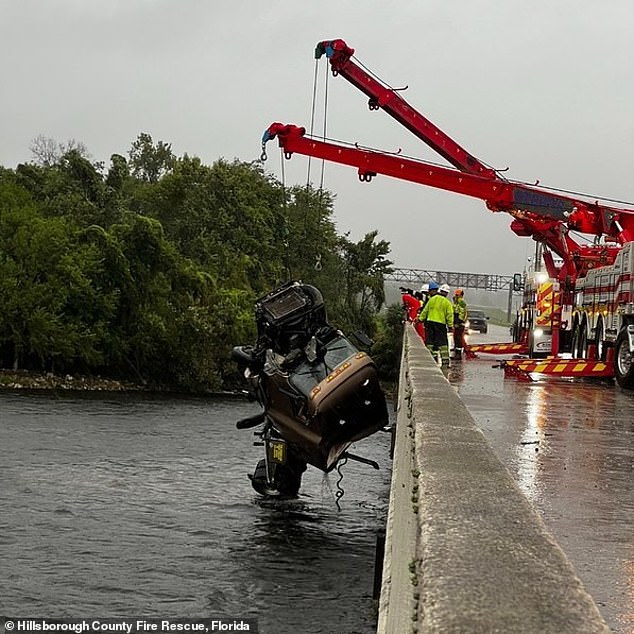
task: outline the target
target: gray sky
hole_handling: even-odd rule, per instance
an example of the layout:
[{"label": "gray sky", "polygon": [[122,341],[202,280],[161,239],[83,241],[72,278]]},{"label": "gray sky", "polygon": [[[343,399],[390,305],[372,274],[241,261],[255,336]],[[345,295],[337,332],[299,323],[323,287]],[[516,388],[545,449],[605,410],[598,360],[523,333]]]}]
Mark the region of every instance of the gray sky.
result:
[{"label": "gray sky", "polygon": [[[85,143],[94,160],[109,160],[111,153],[125,154],[141,131],[170,144],[177,155],[196,155],[209,164],[220,157],[249,161],[259,157],[261,133],[274,121],[310,126],[314,63],[313,52],[318,40],[341,38],[356,50],[356,57],[391,86],[409,86],[403,97],[475,156],[497,168],[509,168],[508,177],[625,201],[634,201],[634,0],[402,0],[396,3],[374,0],[329,3],[283,0],[0,0],[0,54],[2,61],[2,98],[0,102],[0,164],[11,168],[32,158],[28,146],[39,133],[63,142],[72,138]],[[335,222],[356,241],[373,228],[392,245],[392,260],[403,267],[506,274],[522,269],[535,244],[510,232],[510,216],[490,213],[479,200],[379,176],[370,184],[359,183],[355,169],[328,163],[323,186],[336,193]],[[343,78],[329,78],[327,136],[442,162],[440,158],[383,112],[368,112],[366,98]],[[287,185],[306,183],[307,158],[296,155],[284,165]],[[267,169],[280,178],[280,157],[275,145],[269,143]],[[318,185],[320,166],[313,160],[311,174]],[[318,73],[323,87],[326,61],[322,58]],[[318,106],[317,121],[323,121],[323,105]]]}]

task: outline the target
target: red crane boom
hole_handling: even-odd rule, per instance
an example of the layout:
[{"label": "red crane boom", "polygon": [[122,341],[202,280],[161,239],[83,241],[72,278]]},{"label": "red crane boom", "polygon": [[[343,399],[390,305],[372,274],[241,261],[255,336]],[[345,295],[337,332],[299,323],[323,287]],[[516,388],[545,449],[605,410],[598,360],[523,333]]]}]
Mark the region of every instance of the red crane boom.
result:
[{"label": "red crane boom", "polygon": [[533,236],[547,245],[564,260],[564,265],[558,276],[574,278],[597,263],[609,263],[619,249],[615,246],[581,246],[569,234],[569,230],[596,235],[606,234],[614,236],[623,242],[634,240],[634,210],[624,210],[600,205],[543,190],[533,186],[479,176],[401,156],[317,139],[307,135],[304,127],[274,123],[264,132],[263,145],[276,137],[287,158],[296,153],[356,167],[360,180],[367,182],[380,174],[484,200],[489,209],[496,212],[502,211],[513,215],[515,219],[511,225],[512,231],[521,236]]},{"label": "red crane boom", "polygon": [[[521,318],[531,348],[537,338],[551,336],[550,352],[556,356],[559,352],[561,332],[569,339],[564,345],[580,357],[591,356],[591,347],[605,349],[613,353],[614,373],[621,386],[634,387],[634,309],[632,305],[632,281],[634,274],[634,209],[606,205],[588,196],[557,192],[546,188],[508,180],[468,152],[404,100],[397,89],[392,88],[361,67],[353,58],[354,52],[342,39],[318,42],[315,58],[327,57],[334,75],[341,75],[368,97],[370,110],[382,109],[447,160],[452,167],[443,167],[396,154],[314,138],[308,135],[302,127],[274,122],[264,133],[262,159],[266,158],[265,143],[276,138],[287,159],[295,153],[356,167],[360,180],[367,182],[381,174],[480,199],[494,212],[506,212],[513,217],[511,228],[518,236],[529,236],[545,245],[544,258],[549,277],[558,280],[558,284],[548,280],[550,299],[540,307],[539,300],[530,297]],[[571,235],[572,231],[595,236],[594,244],[580,244]],[[561,257],[562,264],[555,262],[552,252]],[[575,362],[570,377],[578,368]],[[589,345],[591,332],[593,344]]]},{"label": "red crane boom", "polygon": [[333,75],[340,75],[369,97],[369,110],[383,109],[402,125],[427,144],[456,168],[461,171],[494,179],[498,177],[495,170],[485,165],[463,148],[403,99],[397,90],[386,85],[357,64],[353,58],[354,50],[340,39],[319,42],[315,51],[315,58],[319,60],[324,54],[329,60]]},{"label": "red crane boom", "polygon": [[508,181],[468,152],[404,100],[397,91],[370,74],[353,59],[354,50],[341,39],[319,41],[315,51],[315,58],[327,57],[334,75],[340,75],[368,96],[370,110],[382,109],[446,159],[455,169],[438,166],[402,156],[317,139],[307,135],[303,127],[274,123],[264,133],[262,144],[276,137],[287,158],[296,153],[357,167],[360,180],[370,181],[377,173],[484,200],[489,210],[506,212],[514,217],[510,227],[518,236],[530,236],[547,246],[564,260],[561,267],[556,267],[552,258],[546,260],[550,277],[573,281],[590,268],[612,262],[620,248],[615,245],[581,245],[570,236],[570,230],[605,238],[620,245],[634,240],[634,209],[622,209],[558,193],[532,185]]}]

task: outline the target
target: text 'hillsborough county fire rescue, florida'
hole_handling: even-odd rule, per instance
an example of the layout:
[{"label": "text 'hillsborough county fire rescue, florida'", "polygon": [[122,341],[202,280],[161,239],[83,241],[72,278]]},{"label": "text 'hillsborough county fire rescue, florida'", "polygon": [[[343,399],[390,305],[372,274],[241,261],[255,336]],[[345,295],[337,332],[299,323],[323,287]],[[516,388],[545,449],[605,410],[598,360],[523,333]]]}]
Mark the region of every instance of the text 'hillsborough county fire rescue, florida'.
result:
[{"label": "text 'hillsborough county fire rescue, florida'", "polygon": [[72,633],[76,634],[95,633],[152,634],[173,633],[177,634],[200,633],[246,632],[258,634],[258,627],[256,619],[237,619],[219,618],[197,619],[102,619],[52,619],[30,618],[15,618],[3,617],[5,632],[12,634],[42,634],[46,632],[57,633]]}]

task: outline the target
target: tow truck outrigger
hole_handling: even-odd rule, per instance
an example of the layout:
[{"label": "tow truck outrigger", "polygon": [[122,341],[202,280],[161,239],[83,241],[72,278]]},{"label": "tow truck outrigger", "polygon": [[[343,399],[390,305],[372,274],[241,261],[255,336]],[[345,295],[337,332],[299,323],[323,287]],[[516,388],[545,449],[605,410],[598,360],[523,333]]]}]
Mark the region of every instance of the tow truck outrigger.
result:
[{"label": "tow truck outrigger", "polygon": [[[510,229],[520,237],[530,237],[544,245],[544,260],[548,275],[557,285],[552,322],[551,355],[572,351],[582,358],[591,357],[597,349],[612,368],[619,385],[634,388],[634,209],[606,205],[600,202],[554,192],[542,187],[508,180],[469,153],[408,104],[397,91],[378,80],[355,62],[353,49],[340,39],[319,42],[314,56],[328,58],[333,74],[342,76],[368,96],[370,110],[382,109],[449,161],[454,168],[446,168],[415,159],[341,143],[329,142],[307,135],[304,127],[273,122],[264,132],[262,158],[266,157],[265,144],[276,137],[287,159],[296,153],[356,167],[360,181],[370,182],[377,173],[481,199],[492,212],[508,212],[513,218]],[[574,232],[594,236],[593,244],[581,244],[570,234]]]}]

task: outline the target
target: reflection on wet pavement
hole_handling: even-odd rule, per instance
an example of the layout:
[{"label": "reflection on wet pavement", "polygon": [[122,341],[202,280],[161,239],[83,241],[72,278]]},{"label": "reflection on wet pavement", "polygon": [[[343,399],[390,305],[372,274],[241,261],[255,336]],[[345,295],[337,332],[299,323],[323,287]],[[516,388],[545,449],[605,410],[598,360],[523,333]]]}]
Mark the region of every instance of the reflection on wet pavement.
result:
[{"label": "reflection on wet pavement", "polygon": [[[634,392],[625,392],[611,383],[558,379],[544,379],[533,382],[522,382],[505,378],[495,357],[480,357],[453,363],[447,378],[456,388],[492,447],[507,467],[567,555],[613,631],[634,634],[634,532],[632,522],[634,515]],[[474,342],[508,341],[507,329],[492,327],[488,336],[473,337]]]}]

